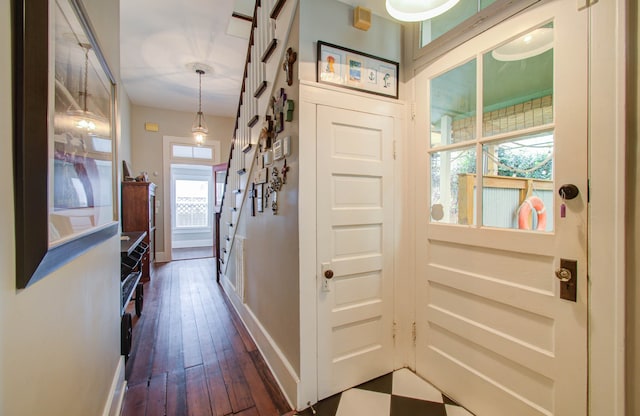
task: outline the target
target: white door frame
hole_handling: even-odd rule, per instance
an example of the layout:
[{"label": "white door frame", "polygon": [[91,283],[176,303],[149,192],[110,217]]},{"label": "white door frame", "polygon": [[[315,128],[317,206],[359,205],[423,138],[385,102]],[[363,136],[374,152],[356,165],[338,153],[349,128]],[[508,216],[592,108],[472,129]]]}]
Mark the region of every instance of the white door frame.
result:
[{"label": "white door frame", "polygon": [[[389,116],[394,119],[393,133],[396,144],[396,161],[394,168],[394,178],[396,190],[396,197],[394,203],[394,248],[396,246],[394,272],[394,276],[406,276],[410,261],[403,250],[397,250],[398,244],[403,245],[408,239],[400,233],[408,226],[401,224],[405,186],[402,182],[402,141],[398,139],[403,137],[405,105],[403,101],[374,97],[366,93],[346,92],[342,89],[305,81],[300,81],[300,137],[305,139],[299,141],[299,164],[305,168],[299,170],[299,226],[300,292],[300,366],[299,379],[296,397],[291,398],[297,408],[302,409],[317,402],[317,280],[316,275],[319,268],[317,261],[316,224],[317,223],[316,142],[324,139],[316,137],[316,106],[321,105],[357,111],[364,111],[374,114]],[[399,366],[396,358],[393,365]]]},{"label": "white door frame", "polygon": [[591,200],[588,219],[589,303],[589,415],[624,416],[625,407],[625,200],[625,102],[626,98],[625,77],[625,45],[627,34],[626,20],[627,10],[624,0],[614,0],[597,3],[590,7],[590,21],[591,39],[598,39],[597,45],[590,43],[590,97],[589,116],[589,140],[590,190]]},{"label": "white door frame", "polygon": [[167,262],[172,260],[172,231],[171,206],[172,208],[171,164],[173,163],[207,165],[214,165],[220,163],[220,140],[206,140],[204,144],[213,148],[213,157],[210,161],[201,159],[173,159],[171,156],[171,145],[176,144],[195,145],[194,139],[190,137],[163,136],[163,207],[164,219],[163,223],[164,245],[164,252],[156,254],[156,262]]}]

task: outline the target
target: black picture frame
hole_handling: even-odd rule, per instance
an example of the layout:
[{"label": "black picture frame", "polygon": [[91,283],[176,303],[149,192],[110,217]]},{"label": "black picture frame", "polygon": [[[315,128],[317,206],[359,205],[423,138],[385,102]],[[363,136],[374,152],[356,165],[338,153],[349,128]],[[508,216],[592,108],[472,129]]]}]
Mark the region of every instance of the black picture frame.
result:
[{"label": "black picture frame", "polygon": [[[48,37],[53,23],[50,17],[50,9],[58,6],[54,0],[11,0],[13,68],[13,139],[16,258],[16,289],[23,289],[31,285],[98,244],[116,235],[118,230],[116,203],[115,140],[114,128],[115,102],[115,80],[102,54],[85,9],[79,0],[61,0],[65,7],[73,11],[75,25],[83,30],[94,60],[100,63],[91,68],[105,74],[108,103],[102,100],[109,108],[104,127],[109,134],[99,133],[104,140],[103,146],[111,146],[111,150],[103,150],[100,162],[106,172],[101,174],[102,195],[95,197],[103,214],[93,227],[94,219],[88,220],[89,225],[82,231],[51,242],[50,231],[50,206],[56,206],[51,201],[55,200],[55,187],[51,185],[55,179],[54,146],[59,146],[59,141],[54,139],[54,129],[58,129],[54,103],[57,98],[58,77],[51,76],[57,62],[50,50],[54,41]],[[90,200],[94,201],[93,189]]]},{"label": "black picture frame", "polygon": [[317,45],[316,68],[316,82],[335,85],[345,88],[397,99],[399,98],[399,63],[390,60],[318,40]]}]

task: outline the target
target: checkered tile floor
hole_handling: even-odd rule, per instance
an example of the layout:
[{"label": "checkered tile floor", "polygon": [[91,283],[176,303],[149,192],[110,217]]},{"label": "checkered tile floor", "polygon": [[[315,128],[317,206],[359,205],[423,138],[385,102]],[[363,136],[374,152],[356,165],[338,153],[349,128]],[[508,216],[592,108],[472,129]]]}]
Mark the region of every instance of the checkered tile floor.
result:
[{"label": "checkered tile floor", "polygon": [[[408,369],[402,369],[378,378],[346,391],[323,400],[313,406],[316,416],[456,416],[473,416],[470,412],[455,403],[427,382],[417,376]],[[314,412],[310,408],[298,413],[299,416],[313,416]]]}]

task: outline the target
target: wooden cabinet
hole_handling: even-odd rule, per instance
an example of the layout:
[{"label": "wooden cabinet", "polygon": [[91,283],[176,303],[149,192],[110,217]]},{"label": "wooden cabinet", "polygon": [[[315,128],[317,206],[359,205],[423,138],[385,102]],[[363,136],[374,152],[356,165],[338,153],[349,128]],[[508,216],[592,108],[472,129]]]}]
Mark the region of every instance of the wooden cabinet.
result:
[{"label": "wooden cabinet", "polygon": [[141,260],[142,268],[142,281],[149,281],[152,274],[152,269],[151,265],[155,260],[155,241],[156,219],[155,211],[156,199],[155,195],[156,185],[150,182],[122,182],[122,232],[147,232],[144,241],[148,246],[148,250]]}]

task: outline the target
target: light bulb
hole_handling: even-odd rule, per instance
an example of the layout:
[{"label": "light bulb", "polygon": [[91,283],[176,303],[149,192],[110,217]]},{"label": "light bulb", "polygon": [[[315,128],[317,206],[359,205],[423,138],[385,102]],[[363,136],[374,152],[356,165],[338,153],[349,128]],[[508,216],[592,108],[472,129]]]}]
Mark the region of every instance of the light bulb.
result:
[{"label": "light bulb", "polygon": [[88,130],[86,131],[91,131],[95,130],[96,126],[94,122],[85,119],[81,119],[77,124],[76,126],[81,129]]}]

